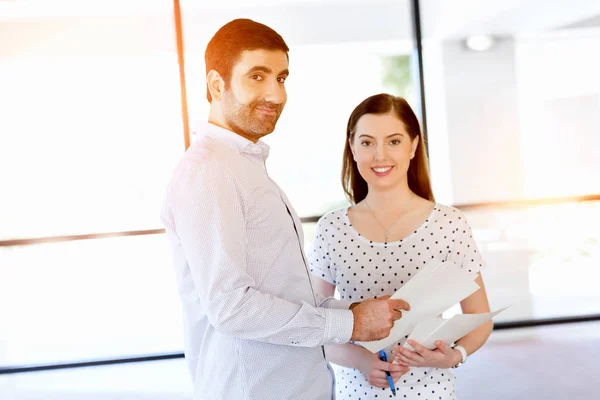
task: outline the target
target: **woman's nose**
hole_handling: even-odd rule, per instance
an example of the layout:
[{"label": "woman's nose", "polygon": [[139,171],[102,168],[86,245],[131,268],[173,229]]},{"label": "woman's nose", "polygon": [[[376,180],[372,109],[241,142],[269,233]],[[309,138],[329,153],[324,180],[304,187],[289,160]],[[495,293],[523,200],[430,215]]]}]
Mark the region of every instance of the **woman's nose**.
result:
[{"label": "woman's nose", "polygon": [[386,158],[386,155],[387,153],[384,145],[379,145],[376,147],[376,151],[375,156],[377,160],[382,160]]}]

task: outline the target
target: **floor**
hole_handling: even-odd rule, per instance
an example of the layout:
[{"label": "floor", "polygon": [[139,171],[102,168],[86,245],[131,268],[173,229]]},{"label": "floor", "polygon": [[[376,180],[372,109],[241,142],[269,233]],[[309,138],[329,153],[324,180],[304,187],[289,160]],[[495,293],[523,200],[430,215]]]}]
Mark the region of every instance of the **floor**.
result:
[{"label": "floor", "polygon": [[588,322],[584,323],[511,330],[495,332],[485,346],[456,371],[458,386],[457,390],[460,400],[511,400],[515,399],[574,400],[591,400],[600,398],[600,382],[597,378],[597,374],[600,369],[600,322]]},{"label": "floor", "polygon": [[[487,344],[463,366],[457,370],[459,400],[561,399],[580,400],[598,399],[600,395],[600,379],[596,379],[600,364],[600,322],[583,323],[498,331],[494,332]],[[18,374],[0,375],[0,399],[5,400],[163,400],[190,400],[192,388],[183,359],[172,360]]]}]

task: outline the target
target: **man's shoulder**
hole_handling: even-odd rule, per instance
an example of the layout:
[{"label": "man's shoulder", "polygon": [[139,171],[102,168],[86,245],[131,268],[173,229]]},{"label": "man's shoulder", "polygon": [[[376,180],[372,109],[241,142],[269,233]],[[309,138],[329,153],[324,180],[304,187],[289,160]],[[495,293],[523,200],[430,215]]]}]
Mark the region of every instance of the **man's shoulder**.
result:
[{"label": "man's shoulder", "polygon": [[186,151],[182,159],[182,162],[188,162],[192,163],[201,161],[205,161],[225,164],[233,162],[239,157],[239,153],[219,141],[209,137],[203,136],[195,140],[192,144]]},{"label": "man's shoulder", "polygon": [[177,164],[175,169],[173,178],[190,173],[211,176],[223,176],[235,168],[239,160],[239,155],[233,149],[229,148],[218,141],[207,137],[202,137],[195,141],[185,152]]},{"label": "man's shoulder", "polygon": [[203,140],[203,143],[196,142],[189,147],[176,165],[170,178],[169,191],[179,187],[189,188],[189,185],[195,185],[202,182],[203,186],[208,185],[222,185],[232,177],[232,172],[235,168],[235,163],[228,152],[213,140]]}]

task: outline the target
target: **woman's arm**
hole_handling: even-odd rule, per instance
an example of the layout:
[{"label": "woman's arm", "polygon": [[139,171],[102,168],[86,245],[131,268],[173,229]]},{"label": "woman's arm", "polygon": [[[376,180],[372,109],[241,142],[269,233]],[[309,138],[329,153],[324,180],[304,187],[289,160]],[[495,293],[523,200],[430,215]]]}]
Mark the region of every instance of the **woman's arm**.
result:
[{"label": "woman's arm", "polygon": [[[397,361],[402,365],[413,367],[426,367],[449,368],[458,364],[462,359],[462,354],[456,349],[451,349],[449,345],[441,342],[437,344],[437,349],[433,350],[428,350],[416,342],[409,340],[409,344],[416,350],[412,351],[400,346],[396,346],[392,352],[397,356]],[[484,284],[480,273],[475,281],[481,288],[460,303],[464,314],[487,313],[490,309]],[[493,326],[491,319],[480,326],[456,342],[457,345],[464,347],[468,355],[472,354],[480,348],[487,340],[491,333]]]},{"label": "woman's arm", "polygon": [[[388,382],[384,371],[389,371],[395,383],[402,375],[408,371],[408,368],[403,366],[381,361],[377,356],[366,349],[360,346],[349,343],[339,345],[325,345],[325,352],[327,361],[340,366],[358,369],[372,385],[379,387],[388,388]],[[315,282],[315,288],[324,297],[333,297],[335,292],[335,286],[330,283],[316,277]]]},{"label": "woman's arm", "polygon": [[[489,337],[493,329],[493,321],[489,320],[457,341],[456,344],[464,347],[468,355],[472,354],[482,347]],[[461,308],[464,314],[486,313],[490,312],[490,308],[483,280],[480,273],[475,281],[481,288],[461,302]]]},{"label": "woman's arm", "polygon": [[[330,362],[341,366],[360,369],[366,356],[371,354],[368,350],[350,343],[339,345],[329,345],[325,346],[327,360]],[[315,289],[325,298],[333,297],[335,293],[335,286],[328,282],[318,278],[314,279],[315,285]]]}]

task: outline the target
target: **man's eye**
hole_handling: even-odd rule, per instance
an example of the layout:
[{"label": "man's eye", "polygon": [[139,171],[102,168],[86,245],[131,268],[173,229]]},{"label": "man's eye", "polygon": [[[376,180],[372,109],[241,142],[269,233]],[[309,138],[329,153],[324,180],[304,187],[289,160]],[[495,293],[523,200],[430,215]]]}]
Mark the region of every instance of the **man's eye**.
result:
[{"label": "man's eye", "polygon": [[263,77],[259,75],[253,75],[249,77],[251,78],[251,79],[259,81],[263,80]]},{"label": "man's eye", "polygon": [[287,78],[285,77],[279,77],[278,80],[279,83],[283,83],[285,82]]}]

